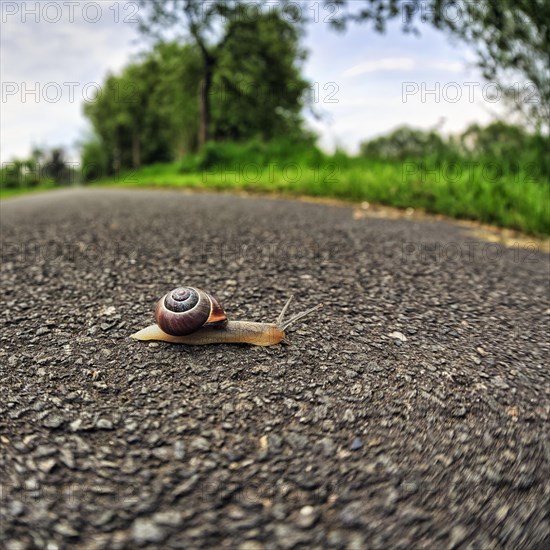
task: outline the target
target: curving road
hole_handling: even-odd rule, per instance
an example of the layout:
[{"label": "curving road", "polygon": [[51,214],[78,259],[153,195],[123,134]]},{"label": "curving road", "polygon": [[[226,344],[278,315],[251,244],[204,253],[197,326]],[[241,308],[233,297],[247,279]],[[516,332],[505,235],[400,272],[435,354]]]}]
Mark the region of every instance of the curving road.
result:
[{"label": "curving road", "polygon": [[[525,242],[508,248],[478,240],[459,225],[441,221],[392,220],[353,216],[352,208],[271,199],[159,191],[71,190],[4,201],[1,205],[2,253],[1,259],[2,321],[0,357],[1,525],[2,548],[236,548],[241,550],[308,548],[400,548],[543,549],[549,544],[550,409],[548,256]],[[289,293],[296,294],[291,313],[324,302],[324,308],[291,331],[291,345],[256,349],[241,344],[191,348],[130,340],[129,334],[151,322],[155,299],[182,282],[215,291],[232,318],[273,321]]]}]

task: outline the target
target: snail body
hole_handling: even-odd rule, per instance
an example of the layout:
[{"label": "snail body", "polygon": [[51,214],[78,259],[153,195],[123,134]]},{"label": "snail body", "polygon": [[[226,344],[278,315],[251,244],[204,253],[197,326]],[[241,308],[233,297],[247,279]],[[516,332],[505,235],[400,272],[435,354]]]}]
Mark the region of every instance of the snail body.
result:
[{"label": "snail body", "polygon": [[244,343],[261,346],[269,346],[283,342],[285,338],[284,331],[274,323],[260,323],[244,321],[228,321],[221,326],[204,326],[191,334],[179,336],[167,334],[157,325],[152,325],[131,336],[139,340],[158,340],[176,344],[199,345],[222,343]]},{"label": "snail body", "polygon": [[318,309],[320,304],[283,322],[284,315],[293,296],[288,300],[274,323],[262,323],[246,321],[229,321],[218,300],[212,295],[200,289],[189,287],[181,287],[172,291],[159,300],[155,309],[155,318],[157,323],[139,331],[130,337],[144,341],[155,340],[178,344],[197,345],[224,343],[243,343],[260,346],[269,346],[286,342],[286,328],[306,315]]}]

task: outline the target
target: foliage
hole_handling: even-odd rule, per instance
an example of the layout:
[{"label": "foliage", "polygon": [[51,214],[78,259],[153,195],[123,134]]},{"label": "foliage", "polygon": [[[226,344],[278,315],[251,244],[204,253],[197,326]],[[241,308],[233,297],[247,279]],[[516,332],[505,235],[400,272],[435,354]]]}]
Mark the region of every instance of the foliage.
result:
[{"label": "foliage", "polygon": [[158,82],[154,89],[151,104],[154,108],[149,117],[160,116],[160,129],[164,136],[163,142],[167,144],[170,159],[178,158],[197,149],[198,144],[197,137],[199,117],[198,92],[201,70],[201,62],[196,48],[190,45],[182,45],[175,42],[161,43],[156,44],[152,54],[158,59],[159,66],[156,76]]},{"label": "foliage", "polygon": [[50,152],[49,157],[46,157],[45,161],[39,174],[39,179],[51,180],[56,183],[62,185],[66,185],[74,182],[74,171],[70,169],[65,158],[65,151],[61,148],[53,148]]},{"label": "foliage", "polygon": [[317,166],[324,161],[325,155],[315,146],[311,140],[304,139],[300,140],[279,139],[268,142],[257,139],[246,142],[209,142],[198,154],[186,156],[180,164],[179,173],[189,173],[207,171],[245,172],[249,169],[256,167],[262,171],[268,170],[276,163],[282,160],[287,164],[295,163],[309,168]]},{"label": "foliage", "polygon": [[[428,23],[473,46],[477,54],[479,65],[487,79],[500,81],[512,105],[547,134],[550,114],[550,1],[542,0],[408,0],[404,3],[399,0],[324,0],[328,4],[339,6],[338,17],[334,18],[333,25],[342,31],[350,21],[371,23],[376,31],[383,32],[389,20],[400,18],[405,31],[418,33],[417,22]],[[519,75],[524,81],[523,89],[513,85]]]},{"label": "foliage", "polygon": [[[212,125],[212,92],[216,84],[228,85],[231,92],[235,92],[237,79],[243,71],[248,78],[251,73],[276,78],[278,72],[283,79],[277,82],[285,91],[286,103],[274,105],[281,110],[280,115],[294,114],[295,109],[288,110],[294,94],[296,102],[300,94],[301,78],[292,66],[298,53],[298,29],[284,21],[276,9],[266,13],[259,9],[257,17],[243,18],[242,10],[246,3],[239,0],[211,0],[207,2],[200,0],[140,0],[140,29],[143,33],[161,39],[168,31],[184,32],[177,36],[195,47],[200,59],[201,75],[199,85],[198,147],[203,147],[210,138],[217,135]],[[234,134],[237,130],[242,136],[243,126],[233,112],[227,115],[217,109],[217,123],[226,123],[222,135]],[[299,79],[298,92],[288,92],[294,89],[288,80],[289,76],[293,80]],[[270,61],[275,63],[273,77],[267,70]],[[250,83],[253,88],[263,84],[254,79]],[[260,0],[256,5],[263,6],[269,4],[268,0]],[[230,72],[228,65],[232,66],[236,74]],[[256,126],[263,121],[254,119]],[[268,106],[268,112],[273,112],[272,106]],[[240,110],[238,114],[243,115],[247,111]]]},{"label": "foliage", "polygon": [[258,137],[265,140],[270,140],[280,136],[299,138],[304,133],[301,112],[308,83],[300,74],[300,63],[305,57],[305,52],[299,48],[299,33],[296,28],[274,12],[261,15],[252,19],[236,19],[229,22],[224,50],[220,52],[212,90],[212,134],[215,139],[243,140]]},{"label": "foliage", "polygon": [[536,92],[535,97],[529,97],[529,89],[522,90],[527,94],[517,94],[517,90],[511,87],[508,93],[509,97],[524,114],[544,127],[547,132],[550,115],[550,3],[546,0],[488,0],[464,3],[464,18],[444,17],[447,12],[443,9],[448,0],[436,0],[434,24],[476,47],[480,67],[488,80],[500,79],[503,83],[514,80],[519,74]]},{"label": "foliage", "polygon": [[187,129],[195,123],[196,114],[193,110],[195,102],[194,83],[196,79],[196,55],[191,47],[172,44],[159,44],[141,60],[126,67],[119,76],[109,74],[100,92],[92,102],[85,104],[84,113],[90,120],[99,142],[87,146],[89,155],[100,144],[104,150],[100,164],[107,167],[107,174],[116,173],[124,168],[132,167],[137,168],[144,164],[171,160],[176,152],[189,150],[194,142],[193,132]]},{"label": "foliage", "polygon": [[[85,106],[84,111],[91,122],[97,138],[96,143],[84,145],[87,156],[94,155],[93,164],[106,167],[107,174],[114,174],[131,167],[176,159],[197,150],[201,107],[199,96],[202,74],[200,49],[192,44],[156,43],[152,51],[124,69],[120,75],[108,75],[101,94]],[[300,63],[306,54],[299,48],[299,34],[293,26],[282,20],[275,12],[247,21],[235,20],[227,23],[225,48],[218,56],[211,90],[212,110],[209,125],[210,133],[217,139],[245,140],[255,138],[268,140],[283,136],[299,139],[306,134],[301,113],[308,84],[300,75]],[[101,162],[97,161],[98,145],[103,149]]]},{"label": "foliage", "polygon": [[29,158],[23,159],[15,159],[3,165],[0,171],[0,190],[32,189],[45,185],[68,185],[75,182],[77,178],[75,170],[70,167],[66,160],[66,154],[63,148],[60,147],[45,151],[35,148]]},{"label": "foliage", "polygon": [[427,156],[441,158],[450,156],[452,148],[444,140],[440,135],[433,131],[425,131],[418,129],[414,129],[407,126],[402,126],[387,135],[362,143],[360,149],[363,156],[385,160],[397,160],[401,161],[411,158],[423,158]]},{"label": "foliage", "polygon": [[93,136],[82,145],[81,154],[81,166],[82,180],[86,182],[96,181],[113,173],[109,169],[109,157],[107,149],[101,139],[96,136]]},{"label": "foliage", "polygon": [[550,149],[550,138],[526,132],[523,128],[500,121],[495,121],[484,128],[474,123],[458,136],[445,139],[435,132],[409,128],[405,126],[399,128],[388,134],[361,144],[361,154],[369,158],[393,161],[426,161],[434,163],[481,163],[485,166],[491,165],[494,172],[505,172],[509,174],[529,173],[538,181],[550,182],[550,161],[548,153]]}]

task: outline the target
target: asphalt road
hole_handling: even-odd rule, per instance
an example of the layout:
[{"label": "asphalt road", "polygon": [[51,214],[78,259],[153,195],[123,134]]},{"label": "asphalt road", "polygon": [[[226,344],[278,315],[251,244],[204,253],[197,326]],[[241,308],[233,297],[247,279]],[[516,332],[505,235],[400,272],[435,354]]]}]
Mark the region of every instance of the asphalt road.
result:
[{"label": "asphalt road", "polygon": [[[350,208],[271,199],[171,192],[97,190],[60,192],[9,200],[1,203],[2,261],[1,401],[0,406],[2,544],[5,548],[125,548],[134,547],[263,549],[318,548],[543,549],[549,544],[550,448],[548,433],[550,410],[548,256],[525,243],[509,248],[476,240],[454,223],[355,218]],[[231,318],[272,322],[290,292],[296,295],[290,314],[322,302],[326,307],[291,331],[291,345],[262,348],[234,345],[191,347],[133,341],[128,335],[152,322],[153,305],[161,294],[184,283],[216,292]]]}]

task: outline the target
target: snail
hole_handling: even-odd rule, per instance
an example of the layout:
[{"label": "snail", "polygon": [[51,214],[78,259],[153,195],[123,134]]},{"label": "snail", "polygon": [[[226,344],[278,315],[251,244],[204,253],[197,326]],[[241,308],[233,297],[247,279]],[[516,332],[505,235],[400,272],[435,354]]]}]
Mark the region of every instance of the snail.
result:
[{"label": "snail", "polygon": [[218,300],[212,295],[200,289],[191,287],[179,287],[168,293],[160,299],[155,308],[155,317],[156,323],[130,336],[138,340],[159,340],[177,344],[198,345],[222,343],[245,343],[260,346],[269,346],[281,343],[288,343],[285,332],[288,327],[307,315],[320,308],[320,304],[285,321],[284,316],[293,296],[288,299],[274,323],[263,323],[244,321],[229,321]]}]

